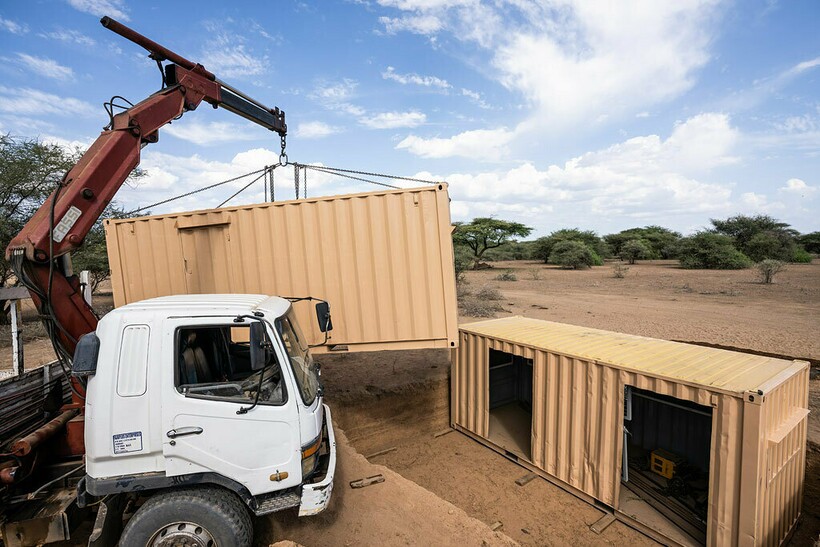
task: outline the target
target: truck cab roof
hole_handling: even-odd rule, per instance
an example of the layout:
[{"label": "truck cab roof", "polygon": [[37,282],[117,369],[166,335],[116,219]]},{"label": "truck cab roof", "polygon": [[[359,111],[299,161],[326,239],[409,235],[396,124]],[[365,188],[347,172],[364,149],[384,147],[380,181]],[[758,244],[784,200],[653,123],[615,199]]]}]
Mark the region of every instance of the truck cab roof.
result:
[{"label": "truck cab roof", "polygon": [[284,298],[273,296],[254,294],[197,294],[193,295],[179,295],[159,297],[136,302],[115,309],[107,315],[132,314],[154,314],[168,317],[179,315],[191,316],[206,315],[241,315],[261,312],[270,318],[278,317],[286,313],[290,307],[290,302]]}]

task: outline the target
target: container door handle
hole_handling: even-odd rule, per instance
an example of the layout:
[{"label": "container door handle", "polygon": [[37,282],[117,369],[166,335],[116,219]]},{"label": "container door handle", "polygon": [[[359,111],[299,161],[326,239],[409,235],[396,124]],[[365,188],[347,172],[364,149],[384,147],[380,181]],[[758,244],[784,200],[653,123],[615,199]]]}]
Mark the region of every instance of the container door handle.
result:
[{"label": "container door handle", "polygon": [[187,426],[171,430],[166,433],[167,437],[172,438],[189,435],[197,435],[203,433],[203,428],[194,426]]}]

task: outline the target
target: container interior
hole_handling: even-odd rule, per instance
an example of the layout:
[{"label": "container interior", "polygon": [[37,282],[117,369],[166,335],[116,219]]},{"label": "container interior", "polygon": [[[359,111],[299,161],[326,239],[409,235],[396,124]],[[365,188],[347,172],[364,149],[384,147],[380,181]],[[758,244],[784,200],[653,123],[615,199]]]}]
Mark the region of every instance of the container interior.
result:
[{"label": "container interior", "polygon": [[622,503],[625,492],[635,507],[635,497],[666,517],[671,523],[700,543],[705,542],[709,500],[708,490],[711,458],[712,408],[687,401],[627,386],[624,399],[624,449],[622,465]]},{"label": "container interior", "polygon": [[489,349],[489,438],[492,442],[519,457],[531,460],[533,376],[533,360],[505,352]]}]

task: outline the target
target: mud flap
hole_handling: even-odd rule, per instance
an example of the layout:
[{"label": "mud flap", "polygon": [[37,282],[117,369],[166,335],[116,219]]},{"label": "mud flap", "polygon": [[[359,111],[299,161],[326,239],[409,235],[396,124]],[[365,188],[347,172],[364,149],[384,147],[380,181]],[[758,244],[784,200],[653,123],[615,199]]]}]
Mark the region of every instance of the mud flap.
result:
[{"label": "mud flap", "polygon": [[99,504],[96,518],[93,529],[88,541],[88,547],[113,547],[117,545],[123,527],[122,523],[124,510],[127,499],[126,495],[119,495],[111,496],[103,499]]}]

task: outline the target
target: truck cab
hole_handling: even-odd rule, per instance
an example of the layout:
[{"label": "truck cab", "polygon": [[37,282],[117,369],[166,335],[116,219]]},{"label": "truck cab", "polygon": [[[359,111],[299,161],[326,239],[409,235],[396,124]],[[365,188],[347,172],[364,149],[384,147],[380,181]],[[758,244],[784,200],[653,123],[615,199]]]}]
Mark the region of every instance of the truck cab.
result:
[{"label": "truck cab", "polygon": [[[94,499],[111,495],[160,492],[170,489],[205,487],[232,493],[256,516],[298,506],[300,516],[318,513],[326,507],[331,494],[336,455],[330,409],[324,404],[319,366],[314,362],[289,300],[261,295],[169,295],[116,308],[101,319],[95,332],[83,337],[75,354],[74,373],[87,377],[85,423],[86,475],[80,486],[80,498]],[[155,533],[176,531],[180,523],[166,522]],[[139,537],[134,544],[153,544],[149,537]],[[191,525],[202,530],[202,523],[191,517]],[[128,545],[129,527],[125,528],[123,544]],[[329,317],[320,328],[329,327]]]}]

